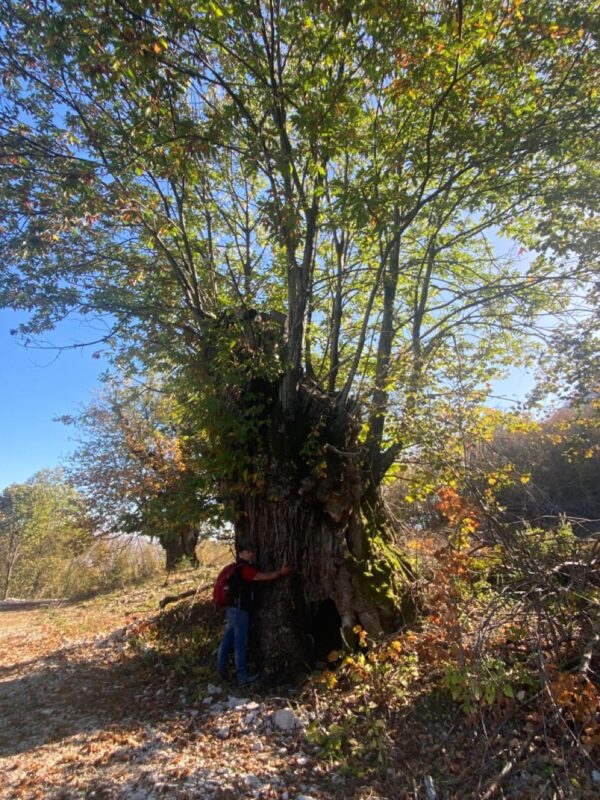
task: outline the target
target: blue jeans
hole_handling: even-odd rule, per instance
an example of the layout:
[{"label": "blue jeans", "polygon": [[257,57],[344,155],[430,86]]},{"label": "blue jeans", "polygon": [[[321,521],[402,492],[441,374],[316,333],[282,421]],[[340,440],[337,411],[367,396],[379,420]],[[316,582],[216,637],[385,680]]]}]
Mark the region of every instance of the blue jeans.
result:
[{"label": "blue jeans", "polygon": [[233,607],[228,607],[226,614],[227,628],[218,650],[218,671],[223,674],[227,674],[229,654],[233,649],[238,683],[243,684],[248,681],[247,652],[249,625],[249,612]]}]

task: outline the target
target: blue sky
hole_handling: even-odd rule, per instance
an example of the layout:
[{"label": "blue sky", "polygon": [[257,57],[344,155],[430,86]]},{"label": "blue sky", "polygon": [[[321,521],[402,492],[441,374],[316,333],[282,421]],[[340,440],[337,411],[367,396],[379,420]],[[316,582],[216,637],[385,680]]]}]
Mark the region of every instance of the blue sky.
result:
[{"label": "blue sky", "polygon": [[506,378],[493,383],[492,395],[489,401],[489,405],[493,407],[506,408],[510,408],[514,402],[523,400],[528,393],[534,388],[535,382],[533,374],[518,367],[511,367]]},{"label": "blue sky", "polygon": [[[99,378],[107,365],[103,360],[92,358],[95,347],[60,352],[44,351],[25,347],[10,333],[27,315],[0,308],[0,375],[2,379],[0,395],[0,491],[10,483],[25,481],[40,469],[58,466],[62,458],[73,448],[73,430],[53,420],[57,416],[75,412],[81,404],[87,403],[100,386]],[[83,323],[74,320],[63,323],[57,330],[46,338],[54,344],[69,344],[95,338],[98,334]]]}]

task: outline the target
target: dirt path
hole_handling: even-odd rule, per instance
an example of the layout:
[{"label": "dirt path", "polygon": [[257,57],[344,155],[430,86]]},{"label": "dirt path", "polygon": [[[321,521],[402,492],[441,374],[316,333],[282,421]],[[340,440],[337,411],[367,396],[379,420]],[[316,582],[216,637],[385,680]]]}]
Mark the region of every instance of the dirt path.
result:
[{"label": "dirt path", "polygon": [[0,609],[0,798],[14,800],[21,798],[124,798],[131,800],[153,800],[160,797],[235,800],[239,798],[271,798],[279,800],[329,800],[382,797],[363,790],[351,792],[341,778],[318,761],[302,730],[306,719],[293,719],[289,710],[275,719],[274,715],[289,705],[284,698],[238,698],[213,687],[209,696],[191,703],[177,688],[168,685],[149,655],[131,650],[127,634],[141,617],[128,615],[129,609],[118,603],[98,616],[97,609],[85,604],[64,607]]}]

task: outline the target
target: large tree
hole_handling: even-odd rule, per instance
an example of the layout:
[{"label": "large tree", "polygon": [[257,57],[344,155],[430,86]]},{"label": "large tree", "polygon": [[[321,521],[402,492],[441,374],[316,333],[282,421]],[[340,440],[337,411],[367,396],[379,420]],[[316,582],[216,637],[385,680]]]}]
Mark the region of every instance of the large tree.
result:
[{"label": "large tree", "polygon": [[[385,545],[385,517],[379,499],[380,482],[449,384],[475,366],[483,370],[513,358],[541,312],[564,310],[589,273],[588,247],[594,191],[588,180],[597,146],[597,3],[540,1],[354,0],[335,2],[117,0],[0,2],[0,68],[6,92],[3,102],[2,241],[5,304],[32,309],[28,333],[39,333],[73,310],[108,314],[106,340],[122,367],[161,370],[200,430],[202,456],[235,520],[237,536],[258,548],[261,568],[268,569],[288,558],[300,566],[300,576],[268,588],[259,631],[263,652],[295,664],[307,654],[305,633],[321,602],[333,598],[345,629],[358,622],[374,633],[382,628],[381,609],[404,570]],[[523,263],[499,255],[494,238],[506,233],[538,253]]]}]

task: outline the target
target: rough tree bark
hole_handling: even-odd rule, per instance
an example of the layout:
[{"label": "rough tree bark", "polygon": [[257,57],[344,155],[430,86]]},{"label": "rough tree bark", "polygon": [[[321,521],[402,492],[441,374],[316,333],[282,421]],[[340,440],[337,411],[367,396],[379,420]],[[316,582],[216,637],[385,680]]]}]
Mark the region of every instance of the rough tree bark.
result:
[{"label": "rough tree bark", "polygon": [[[409,566],[388,543],[387,558],[374,551],[374,537],[385,547],[385,515],[376,485],[371,482],[367,454],[358,446],[359,418],[355,404],[306,382],[298,385],[294,412],[284,414],[278,402],[272,405],[264,428],[262,462],[266,454],[268,465],[263,490],[244,493],[236,498],[236,542],[256,548],[259,569],[269,571],[288,561],[297,568],[291,577],[260,586],[254,630],[263,669],[295,671],[311,664],[328,649],[336,649],[344,639],[349,644],[354,638],[353,629],[357,624],[376,637],[388,627],[398,625],[401,609],[392,599],[393,584],[406,586],[412,576]],[[315,638],[319,638],[320,654],[315,652]],[[338,613],[332,621],[332,600]],[[328,604],[329,613],[323,617],[324,604]],[[315,630],[324,623],[328,630]]]}]

